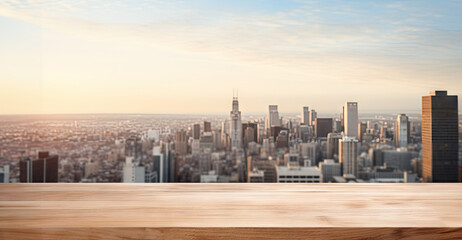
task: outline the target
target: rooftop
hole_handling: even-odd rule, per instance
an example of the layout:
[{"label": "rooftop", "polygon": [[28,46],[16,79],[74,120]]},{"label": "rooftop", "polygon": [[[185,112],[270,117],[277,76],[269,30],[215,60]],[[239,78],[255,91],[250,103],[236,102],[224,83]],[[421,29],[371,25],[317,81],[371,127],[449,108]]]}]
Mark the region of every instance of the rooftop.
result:
[{"label": "rooftop", "polygon": [[320,170],[315,167],[306,167],[292,166],[286,167],[282,166],[278,166],[278,175],[321,175],[321,174]]},{"label": "rooftop", "polygon": [[434,90],[436,91],[431,91],[430,94],[432,96],[447,96],[447,91],[445,90]]}]

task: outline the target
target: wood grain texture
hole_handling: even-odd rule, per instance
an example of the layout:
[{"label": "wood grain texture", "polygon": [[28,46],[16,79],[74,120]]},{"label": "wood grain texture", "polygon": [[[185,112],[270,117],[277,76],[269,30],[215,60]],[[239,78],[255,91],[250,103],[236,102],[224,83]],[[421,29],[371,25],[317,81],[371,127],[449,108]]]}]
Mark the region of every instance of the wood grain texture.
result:
[{"label": "wood grain texture", "polygon": [[316,239],[370,238],[377,239],[401,238],[408,239],[453,239],[462,238],[462,184],[194,184],[95,184],[0,184],[0,239],[214,239],[218,238],[293,239],[311,238]]}]

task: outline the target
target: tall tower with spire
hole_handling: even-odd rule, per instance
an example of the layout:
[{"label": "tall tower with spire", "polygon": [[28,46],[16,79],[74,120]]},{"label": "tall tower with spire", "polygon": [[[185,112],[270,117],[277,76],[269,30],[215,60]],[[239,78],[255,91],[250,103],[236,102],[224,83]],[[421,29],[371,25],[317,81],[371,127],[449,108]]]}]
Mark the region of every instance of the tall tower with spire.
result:
[{"label": "tall tower with spire", "polygon": [[242,146],[242,130],[241,113],[239,110],[239,106],[237,93],[233,93],[232,111],[230,113],[230,127],[231,149],[235,148],[239,150]]}]

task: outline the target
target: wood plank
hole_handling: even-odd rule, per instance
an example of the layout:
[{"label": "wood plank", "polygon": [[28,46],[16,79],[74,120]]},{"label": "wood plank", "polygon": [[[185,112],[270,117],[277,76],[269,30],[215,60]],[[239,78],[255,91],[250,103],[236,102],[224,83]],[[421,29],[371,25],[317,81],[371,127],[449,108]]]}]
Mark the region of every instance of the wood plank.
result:
[{"label": "wood plank", "polygon": [[178,183],[162,184],[82,184],[0,184],[0,239],[54,239],[58,238],[77,239],[125,239],[194,238],[198,239],[224,237],[235,238],[300,238],[332,238],[348,236],[354,238],[368,237],[379,238],[462,238],[462,184],[279,184],[182,184]]}]

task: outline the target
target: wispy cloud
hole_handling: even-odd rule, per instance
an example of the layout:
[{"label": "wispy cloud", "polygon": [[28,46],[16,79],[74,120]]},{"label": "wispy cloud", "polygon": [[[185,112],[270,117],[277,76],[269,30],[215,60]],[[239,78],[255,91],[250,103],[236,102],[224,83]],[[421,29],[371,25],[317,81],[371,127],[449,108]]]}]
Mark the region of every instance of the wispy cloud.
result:
[{"label": "wispy cloud", "polygon": [[334,82],[339,81],[355,83],[402,84],[430,87],[437,85],[455,85],[458,91],[462,91],[459,81],[462,76],[462,19],[456,12],[462,10],[461,4],[457,2],[426,4],[413,1],[397,2],[317,1],[297,1],[297,7],[281,10],[250,9],[249,11],[233,13],[208,7],[204,4],[195,7],[194,2],[172,1],[89,1],[39,0],[33,1],[5,0],[0,2],[0,15],[25,21],[53,31],[98,41],[108,41],[116,39],[179,51],[215,54],[222,57],[253,64],[283,67],[302,73],[308,78]]},{"label": "wispy cloud", "polygon": [[[140,1],[133,5],[123,1],[85,1],[29,1],[8,0],[0,2],[0,15],[16,18],[58,31],[71,32],[78,31],[95,38],[107,35],[132,33],[136,36],[145,38],[146,42],[157,41],[181,45],[191,51],[226,51],[226,49],[235,49],[231,52],[244,52],[248,54],[265,52],[275,57],[282,56],[289,57],[293,55],[297,62],[304,53],[309,59],[312,54],[338,51],[358,55],[367,50],[367,54],[381,54],[385,51],[393,51],[394,45],[399,47],[420,43],[424,54],[411,50],[413,54],[420,54],[424,57],[447,56],[448,52],[460,57],[462,47],[458,43],[462,35],[460,30],[451,31],[429,26],[413,25],[399,18],[391,16],[383,13],[378,16],[356,9],[352,6],[343,4],[323,6],[311,3],[295,9],[273,13],[256,13],[243,15],[228,13],[214,13],[213,10],[190,9],[184,6],[178,9],[172,10],[162,1]],[[135,15],[139,7],[154,9],[152,17],[149,11],[141,13],[148,17],[140,17],[140,21],[125,23],[117,18],[117,14],[124,14],[120,11],[128,11]],[[94,14],[106,15],[109,11],[113,22],[93,20],[83,14],[91,9],[102,9]],[[388,8],[406,11],[405,3],[397,2],[384,5]],[[343,22],[335,16],[340,14],[348,16],[351,20]],[[189,14],[185,14],[181,10],[189,9]],[[425,14],[419,17],[426,19]]]}]

